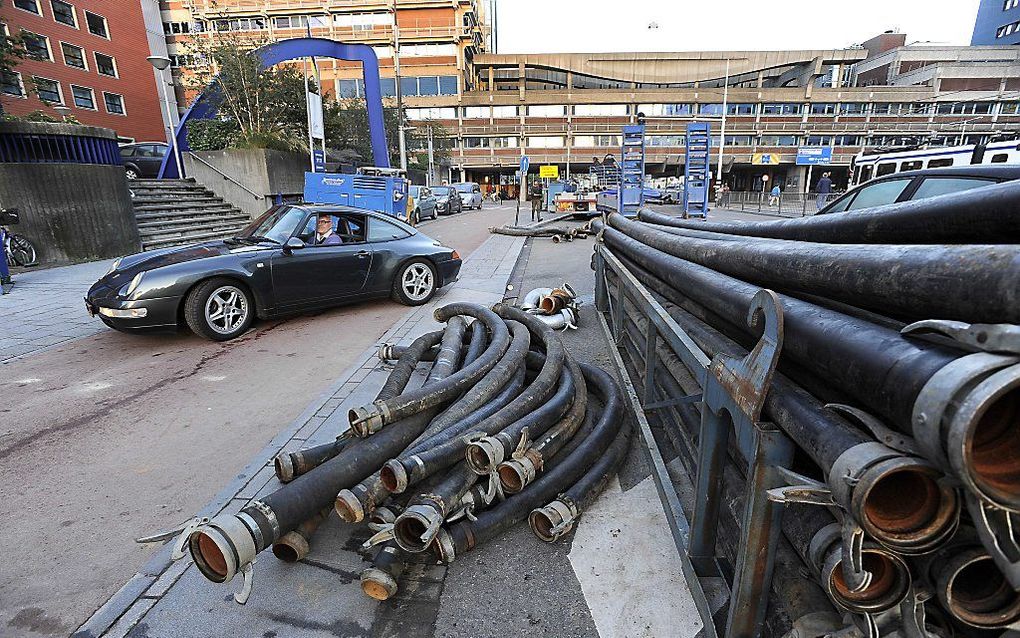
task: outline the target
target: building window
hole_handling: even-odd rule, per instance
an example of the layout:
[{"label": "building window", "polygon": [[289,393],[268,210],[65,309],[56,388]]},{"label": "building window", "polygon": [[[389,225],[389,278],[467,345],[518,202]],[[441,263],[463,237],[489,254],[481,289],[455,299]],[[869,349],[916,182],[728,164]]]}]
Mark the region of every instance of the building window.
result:
[{"label": "building window", "polygon": [[866,113],[867,109],[867,103],[841,103],[839,110],[840,115],[862,115]]},{"label": "building window", "polygon": [[88,11],[84,11],[89,32],[100,37],[109,39],[109,35],[106,18],[97,14]]},{"label": "building window", "polygon": [[71,85],[73,100],[76,107],[89,110],[96,110],[95,98],[93,90],[90,88],[73,85]]},{"label": "building window", "polygon": [[[728,103],[726,106],[726,115],[754,115],[754,105],[745,103]],[[723,105],[720,103],[713,103],[711,104],[700,104],[698,107],[698,113],[704,115],[721,116],[723,112]]]},{"label": "building window", "polygon": [[955,103],[942,103],[937,106],[936,114],[945,115],[983,115],[990,114],[994,103],[990,102],[957,102]]},{"label": "building window", "polygon": [[364,96],[364,84],[362,79],[339,79],[339,89],[336,91],[341,98],[356,98]]},{"label": "building window", "polygon": [[490,107],[463,107],[463,118],[490,118]]},{"label": "building window", "polygon": [[[191,32],[192,28],[192,24],[188,22],[164,22],[163,25],[165,35],[187,34]],[[201,29],[194,29],[197,31],[201,31]]]},{"label": "building window", "polygon": [[61,42],[61,48],[64,60],[66,66],[72,67],[84,70],[88,70],[86,59],[82,48],[67,43]]},{"label": "building window", "polygon": [[514,136],[510,136],[508,137],[498,137],[490,138],[491,146],[494,148],[518,148],[518,138]]},{"label": "building window", "polygon": [[561,136],[534,136],[526,138],[528,148],[562,148],[564,145],[564,138]]},{"label": "building window", "polygon": [[762,114],[767,115],[799,115],[802,111],[802,105],[798,103],[766,103],[762,105]]},{"label": "building window", "polygon": [[834,115],[837,110],[837,103],[811,103],[809,113],[812,115]]},{"label": "building window", "polygon": [[14,6],[25,11],[38,15],[41,15],[41,11],[37,0],[14,0]]},{"label": "building window", "polygon": [[693,112],[693,106],[690,104],[640,104],[638,107],[638,113],[643,113],[646,117],[665,116],[690,116]]},{"label": "building window", "polygon": [[617,135],[583,135],[573,137],[573,145],[576,147],[608,147],[615,148],[620,147],[620,137]]},{"label": "building window", "polygon": [[566,115],[566,107],[563,105],[542,105],[538,106],[527,106],[527,116],[550,117],[561,117]]},{"label": "building window", "polygon": [[513,118],[518,116],[517,106],[492,106],[492,118]]},{"label": "building window", "polygon": [[576,105],[574,108],[574,115],[579,116],[600,116],[604,117],[621,116],[626,116],[628,108],[626,104],[590,104],[588,105]]},{"label": "building window", "polygon": [[458,80],[457,76],[439,76],[439,89],[440,95],[457,95],[458,91]]},{"label": "building window", "polygon": [[1016,102],[1012,102],[1008,103],[1000,103],[1000,113],[1004,115],[1015,115],[1020,114],[1020,103]]},{"label": "building window", "polygon": [[489,148],[490,144],[489,138],[481,137],[463,137],[463,145],[465,149],[484,148]]},{"label": "building window", "polygon": [[646,138],[646,142],[648,146],[661,147],[680,147],[685,145],[685,135],[651,135]]},{"label": "building window", "polygon": [[751,135],[725,135],[725,144],[728,146],[737,146],[748,147],[753,146],[753,140]]},{"label": "building window", "polygon": [[434,96],[439,94],[439,86],[438,77],[420,77],[419,82],[418,95],[427,96]]},{"label": "building window", "polygon": [[61,0],[51,0],[51,6],[55,21],[74,28],[78,28],[76,16],[73,5]]},{"label": "building window", "polygon": [[380,78],[381,93],[382,97],[395,97],[396,93],[396,86],[394,78]]},{"label": "building window", "polygon": [[118,77],[117,69],[115,59],[111,56],[95,52],[96,69],[99,74],[111,77]]},{"label": "building window", "polygon": [[838,135],[833,137],[833,145],[838,146],[861,146],[862,137],[854,135]]},{"label": "building window", "polygon": [[36,92],[40,100],[46,103],[57,104],[63,104],[63,99],[60,84],[54,80],[38,77],[32,77]]},{"label": "building window", "polygon": [[1020,5],[1020,0],[1003,0],[1003,11],[1007,11]]},{"label": "building window", "polygon": [[0,71],[0,93],[10,96],[17,97],[26,97],[24,87],[20,73],[8,71]]},{"label": "building window", "polygon": [[418,78],[412,77],[404,77],[400,79],[400,91],[403,96],[414,96],[418,95]]},{"label": "building window", "polygon": [[797,136],[787,135],[763,135],[761,138],[760,146],[771,147],[793,146],[797,146],[798,140]]},{"label": "building window", "polygon": [[412,57],[455,57],[457,54],[457,48],[455,44],[451,43],[446,44],[442,43],[427,43],[423,44],[400,45],[400,55]]},{"label": "building window", "polygon": [[49,47],[49,41],[47,37],[23,30],[22,37],[27,55],[33,59],[40,60],[53,61],[52,54]]},{"label": "building window", "polygon": [[456,109],[453,107],[435,107],[433,108],[410,108],[406,110],[408,120],[449,120],[456,119]]},{"label": "building window", "polygon": [[109,113],[119,115],[126,115],[125,110],[123,97],[121,95],[104,92],[103,94],[106,111]]},{"label": "building window", "polygon": [[815,135],[810,135],[805,138],[804,146],[828,146],[832,145],[833,136]]},{"label": "building window", "polygon": [[378,26],[393,25],[393,15],[389,12],[379,12],[377,13],[351,13],[337,14],[333,15],[333,23],[337,26],[348,27],[358,30],[371,30]]}]

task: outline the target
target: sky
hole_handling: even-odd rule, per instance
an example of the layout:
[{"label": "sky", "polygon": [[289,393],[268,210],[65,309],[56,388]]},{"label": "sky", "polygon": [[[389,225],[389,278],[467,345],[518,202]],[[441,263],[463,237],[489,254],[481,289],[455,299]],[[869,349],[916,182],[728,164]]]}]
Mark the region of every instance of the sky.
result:
[{"label": "sky", "polygon": [[852,46],[890,29],[907,34],[907,43],[969,44],[980,0],[852,0],[841,2],[818,0],[498,0],[498,53],[585,52],[642,52],[751,50],[834,49]]}]

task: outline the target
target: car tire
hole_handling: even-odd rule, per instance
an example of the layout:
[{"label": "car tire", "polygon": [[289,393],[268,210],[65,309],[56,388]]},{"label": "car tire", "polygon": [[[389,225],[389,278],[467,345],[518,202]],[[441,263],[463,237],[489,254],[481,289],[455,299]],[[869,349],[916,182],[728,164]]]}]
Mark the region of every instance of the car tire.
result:
[{"label": "car tire", "polygon": [[244,285],[232,280],[223,278],[215,278],[202,282],[189,293],[185,301],[184,316],[189,328],[196,334],[214,341],[225,341],[235,338],[249,329],[254,321],[256,310],[254,301]]},{"label": "car tire", "polygon": [[438,288],[438,274],[435,267],[427,259],[415,258],[401,265],[397,272],[392,285],[392,296],[394,300],[409,306],[417,306],[427,303],[434,295]]},{"label": "car tire", "polygon": [[131,167],[127,167],[125,171],[126,178],[131,181],[138,179],[140,175],[136,168]]},{"label": "car tire", "polygon": [[421,214],[420,209],[415,209],[412,215],[412,225],[415,226],[419,225],[421,222]]}]

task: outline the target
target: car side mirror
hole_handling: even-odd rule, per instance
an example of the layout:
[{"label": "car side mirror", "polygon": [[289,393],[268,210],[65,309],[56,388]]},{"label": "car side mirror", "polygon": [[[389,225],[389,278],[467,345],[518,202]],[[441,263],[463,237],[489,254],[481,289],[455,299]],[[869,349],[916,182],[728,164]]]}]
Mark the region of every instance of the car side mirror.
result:
[{"label": "car side mirror", "polygon": [[286,242],[283,248],[285,252],[289,253],[295,250],[305,249],[306,245],[305,242],[300,239],[296,237],[290,237]]}]

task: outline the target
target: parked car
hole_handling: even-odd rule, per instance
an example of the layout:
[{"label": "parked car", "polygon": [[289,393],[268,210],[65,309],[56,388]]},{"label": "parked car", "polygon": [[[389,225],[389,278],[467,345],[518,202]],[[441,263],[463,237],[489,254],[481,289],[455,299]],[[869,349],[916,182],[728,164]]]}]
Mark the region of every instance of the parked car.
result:
[{"label": "parked car", "polygon": [[455,184],[454,186],[459,194],[462,201],[463,209],[468,210],[473,208],[481,210],[483,198],[480,187],[477,183],[469,182]]},{"label": "parked car", "polygon": [[[173,329],[185,324],[200,336],[219,341],[231,339],[245,332],[256,319],[324,308],[354,301],[388,296],[409,306],[427,303],[438,289],[457,280],[462,262],[458,253],[400,221],[381,213],[333,205],[281,205],[270,209],[234,238],[131,255],[117,260],[108,272],[90,288],[85,299],[86,310],[114,329],[128,332],[149,329]],[[319,216],[327,216],[337,238],[317,246],[317,230],[326,236]]]},{"label": "parked car", "polygon": [[141,178],[156,178],[169,147],[166,143],[156,142],[146,142],[121,145],[120,153],[127,177],[130,180]]},{"label": "parked car", "polygon": [[445,215],[462,212],[463,208],[462,200],[455,188],[451,186],[439,186],[434,188],[437,204],[436,210],[439,215]]},{"label": "parked car", "polygon": [[975,165],[963,167],[949,167],[900,172],[873,179],[854,188],[821,209],[818,214],[850,211],[906,201],[917,200],[1013,180],[1020,179],[1020,165]]},{"label": "parked car", "polygon": [[437,219],[437,201],[432,191],[429,187],[417,185],[412,185],[408,188],[414,204],[414,209],[410,217],[415,225],[423,219],[428,218],[433,219]]}]

